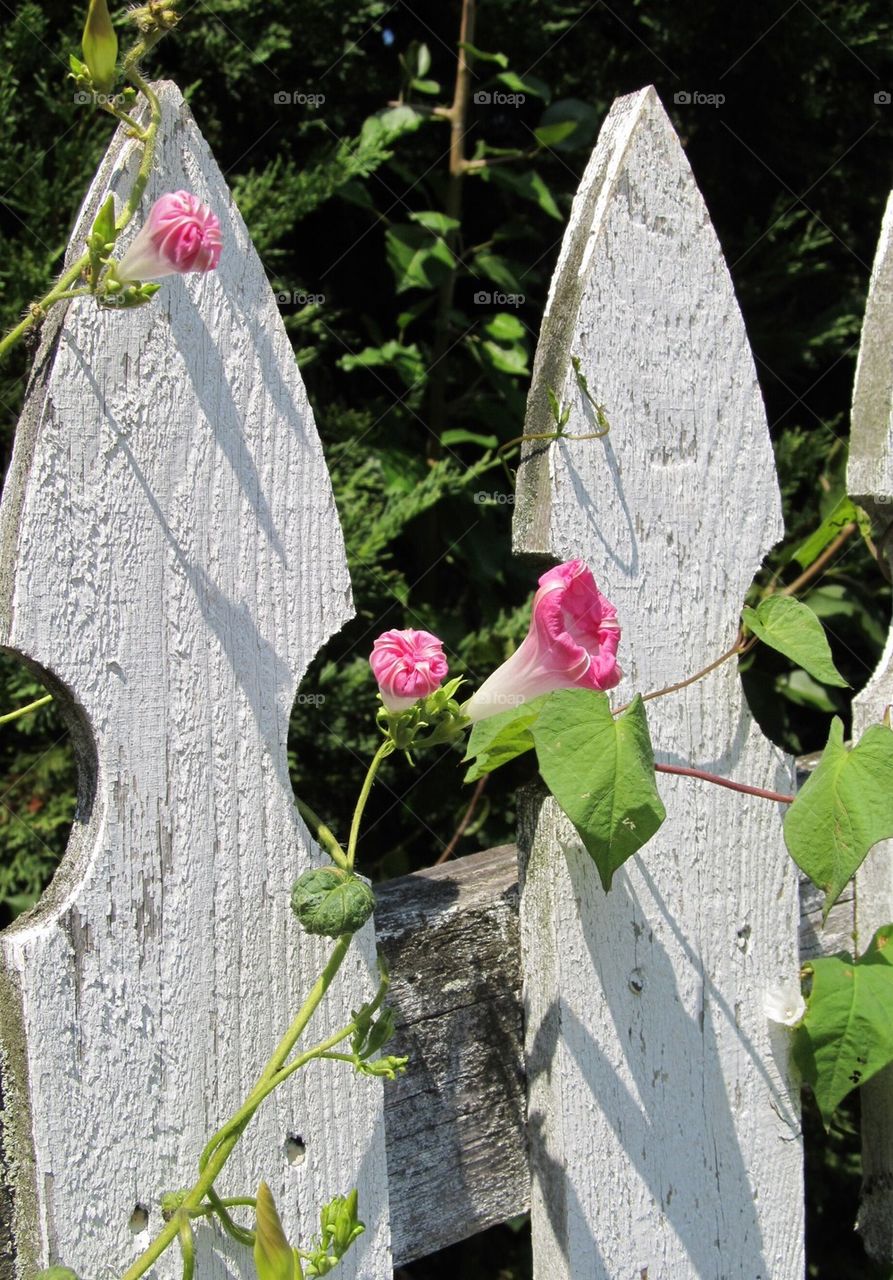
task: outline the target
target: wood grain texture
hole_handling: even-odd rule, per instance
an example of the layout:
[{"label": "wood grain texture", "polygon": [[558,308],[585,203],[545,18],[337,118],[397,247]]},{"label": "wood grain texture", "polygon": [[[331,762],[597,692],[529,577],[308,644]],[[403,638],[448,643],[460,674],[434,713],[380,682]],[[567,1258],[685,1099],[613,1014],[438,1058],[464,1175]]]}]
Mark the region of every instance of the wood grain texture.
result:
[{"label": "wood grain texture", "polygon": [[[535,1274],[539,1280],[690,1275],[718,1280],[789,1280],[803,1273],[801,1148],[797,1095],[789,1083],[784,1039],[772,1040],[761,1004],[767,985],[798,970],[797,875],[782,843],[780,809],[687,780],[659,777],[668,816],[661,833],[602,891],[594,867],[551,801],[523,831],[522,928],[527,1026]],[[745,591],[782,528],[772,452],[750,349],[721,250],[678,140],[653,89],[619,100],[606,123],[577,195],[549,298],[529,399],[528,432],[547,430],[549,386],[570,409],[569,434],[592,432],[597,424],[570,366],[575,354],[612,427],[606,439],[533,446],[519,472],[517,550],[562,561],[581,556],[620,611],[624,679],[615,701],[677,681],[709,663],[733,643]],[[791,791],[792,764],[762,737],[749,715],[733,663],[703,681],[652,706],[650,718],[657,759],[699,767],[776,790]]]},{"label": "wood grain texture", "polygon": [[[526,1212],[530,1206],[518,906],[518,849],[508,844],[375,886],[377,936],[392,973],[390,1002],[397,1018],[397,1035],[388,1050],[409,1055],[408,1073],[384,1090],[394,1263],[403,1263],[464,1238],[496,1222]],[[800,960],[852,948],[853,894],[843,894],[824,931],[821,927],[821,895],[802,874],[800,878]]]},{"label": "wood grain texture", "polygon": [[[869,287],[854,388],[847,481],[849,494],[869,511],[877,544],[887,564],[888,577],[893,561],[891,530],[893,523],[893,307],[893,193],[887,205]],[[893,1263],[893,1068],[886,1068],[861,1088],[863,1188],[857,1225],[870,1257]],[[893,920],[893,842],[887,841],[873,849],[857,873],[855,885],[855,925],[858,951],[865,950],[876,928]],[[882,721],[887,706],[893,702],[893,630],[877,669],[853,703],[853,739],[857,739],[870,724]]]},{"label": "wood grain texture", "polygon": [[[294,810],[286,757],[287,726],[298,680],[323,642],[352,614],[341,532],[307,397],[268,283],[222,176],[175,86],[165,86],[158,158],[143,210],[163,191],[187,188],[211,205],[223,223],[225,247],[218,272],[168,279],[149,308],[117,314],[80,299],[54,314],[44,333],[0,516],[2,642],[47,671],[72,725],[82,758],[82,801],[66,858],[41,904],[3,936],[0,1017],[3,1041],[4,1147],[18,1252],[14,1272],[61,1260],[92,1280],[121,1271],[158,1230],[161,1193],[193,1182],[204,1139],[238,1106],[318,973],[329,948],[301,935],[288,911],[291,880],[319,857]],[[347,1278],[391,1276],[381,1087],[331,1062],[296,1075],[257,1116],[217,1186],[222,1194],[250,1194],[263,1176],[271,1185],[289,1231],[308,1240],[317,1231],[319,1204],[357,1184],[367,1233],[339,1272]],[[373,989],[371,927],[352,953],[331,998],[310,1027],[313,1038],[341,1024]],[[74,256],[106,190],[126,195],[135,172],[133,144],[116,135],[71,238]],[[254,1276],[250,1254],[207,1226],[198,1230],[198,1273],[205,1279]],[[306,1144],[306,1160],[290,1165],[285,1140],[297,1132]],[[180,1274],[175,1249],[153,1271],[158,1276]],[[148,1209],[148,1229],[130,1227],[136,1205]]]},{"label": "wood grain texture", "polygon": [[397,1034],[388,1051],[409,1056],[408,1073],[385,1087],[385,1113],[394,1259],[399,1263],[429,1253],[526,1210],[530,1196],[527,1158],[516,847],[507,845],[377,886],[376,931],[393,976],[389,1002],[395,1011]]}]

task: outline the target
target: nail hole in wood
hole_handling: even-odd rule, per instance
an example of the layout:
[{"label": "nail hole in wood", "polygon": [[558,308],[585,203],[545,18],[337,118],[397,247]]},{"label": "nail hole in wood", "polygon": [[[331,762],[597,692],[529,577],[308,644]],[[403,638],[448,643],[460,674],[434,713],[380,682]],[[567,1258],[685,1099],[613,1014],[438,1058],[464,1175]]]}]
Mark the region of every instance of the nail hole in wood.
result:
[{"label": "nail hole in wood", "polygon": [[284,1146],[286,1157],[290,1165],[299,1165],[304,1162],[306,1155],[306,1145],[301,1134],[290,1133],[286,1137]]},{"label": "nail hole in wood", "polygon": [[130,1229],[133,1234],[138,1234],[147,1229],[149,1222],[149,1213],[147,1208],[141,1204],[137,1204],[130,1217],[129,1224]]}]

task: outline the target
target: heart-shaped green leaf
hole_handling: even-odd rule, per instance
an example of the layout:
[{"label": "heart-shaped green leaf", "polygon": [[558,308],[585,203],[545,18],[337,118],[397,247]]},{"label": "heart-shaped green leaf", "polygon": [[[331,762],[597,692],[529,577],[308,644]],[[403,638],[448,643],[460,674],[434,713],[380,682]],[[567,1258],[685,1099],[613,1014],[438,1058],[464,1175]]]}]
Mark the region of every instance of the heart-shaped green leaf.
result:
[{"label": "heart-shaped green leaf", "polygon": [[610,888],[614,872],[655,834],[667,816],[655,785],[653,754],[643,702],[638,694],[624,713],[613,717],[606,695],[590,689],[560,690],[547,696],[537,717],[530,727],[543,779],[576,830],[597,867],[605,891]]},{"label": "heart-shaped green leaf", "polygon": [[893,1060],[893,924],[878,930],[864,956],[855,961],[847,954],[819,958],[812,962],[813,982],[806,1015],[794,1034],[794,1057],[803,1078],[812,1088],[826,1128],[835,1109],[845,1096]]},{"label": "heart-shaped green leaf", "polygon": [[826,895],[823,910],[825,916],[874,844],[893,835],[893,732],[882,724],[871,725],[851,751],[843,746],[843,722],[835,716],[821,761],[788,810],[784,824],[784,840],[794,861]]},{"label": "heart-shaped green leaf", "polygon": [[785,655],[815,678],[826,685],[848,688],[848,683],[835,668],[824,629],[815,614],[803,603],[787,596],[771,595],[762,600],[756,609],[746,606],[741,613],[744,623],[763,642]]}]

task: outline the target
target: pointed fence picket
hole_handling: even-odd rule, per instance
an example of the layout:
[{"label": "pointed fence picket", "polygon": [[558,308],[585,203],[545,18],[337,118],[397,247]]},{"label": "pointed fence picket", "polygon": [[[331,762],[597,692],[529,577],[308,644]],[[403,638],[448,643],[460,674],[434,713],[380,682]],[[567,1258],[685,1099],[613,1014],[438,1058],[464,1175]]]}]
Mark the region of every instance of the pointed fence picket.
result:
[{"label": "pointed fence picket", "polygon": [[[241,1104],[328,954],[296,928],[289,907],[290,884],[317,856],[294,808],[286,757],[287,728],[298,680],[323,642],[351,615],[349,578],[327,472],[305,392],[270,286],[222,176],[176,87],[164,86],[158,152],[145,204],[167,190],[192,190],[222,218],[226,248],[218,272],[171,278],[149,308],[118,313],[81,298],[52,313],[39,352],[2,508],[2,643],[45,671],[80,747],[83,792],[67,858],[41,905],[2,939],[3,1106],[18,1275],[61,1259],[85,1278],[120,1273],[160,1228],[160,1194],[192,1183],[204,1140]],[[219,1183],[221,1194],[249,1194],[266,1177],[293,1233],[313,1237],[321,1203],[358,1185],[368,1229],[342,1273],[377,1279],[391,1274],[381,1089],[330,1063],[292,1078],[249,1128]],[[85,203],[71,241],[74,255],[108,190],[125,197],[135,176],[136,146],[118,132]],[[335,1029],[376,989],[371,927],[320,1017],[319,1028]],[[200,1276],[253,1276],[250,1252],[211,1232],[199,1233]],[[175,1248],[155,1270],[158,1275],[180,1274]]]},{"label": "pointed fence picket", "polygon": [[[284,745],[296,685],[320,644],[350,616],[350,590],[332,493],[305,393],[269,287],[222,177],[175,87],[165,85],[159,158],[145,204],[162,190],[189,187],[221,215],[228,249],[216,274],[170,280],[149,308],[119,315],[76,300],[46,321],[0,512],[0,640],[42,671],[68,716],[81,761],[81,800],[68,854],[39,907],[0,938],[1,1280],[62,1260],[87,1277],[120,1274],[158,1225],[160,1193],[192,1181],[197,1151],[246,1092],[324,954],[288,921],[290,880],[319,856],[293,809]],[[367,1231],[338,1274],[378,1280],[406,1261],[531,1207],[536,1279],[800,1280],[804,1266],[799,1098],[788,1074],[786,1033],[772,1034],[761,1009],[764,989],[809,956],[846,946],[853,927],[853,898],[843,898],[824,929],[784,850],[778,808],[661,775],[668,819],[656,839],[618,873],[609,896],[552,801],[526,803],[518,850],[507,845],[379,887],[376,937],[392,968],[398,1052],[411,1054],[410,1072],[386,1089],[322,1064],[294,1078],[253,1122],[218,1189],[232,1193],[270,1182],[289,1231],[312,1236],[319,1204],[356,1184]],[[601,420],[573,363],[611,426],[601,439],[529,442],[518,471],[516,549],[543,564],[581,556],[621,611],[626,675],[617,697],[674,683],[732,646],[745,589],[782,531],[774,467],[750,349],[718,242],[678,141],[653,89],[615,103],[579,189],[555,274],[535,363],[525,432],[539,437],[553,430],[548,391],[570,411],[567,436],[594,435]],[[653,706],[656,757],[790,792],[793,764],[758,733],[731,663]],[[890,211],[869,297],[854,407],[851,489],[881,520],[892,508]],[[889,1254],[893,1087],[887,1074],[865,1093],[867,1187],[860,1226],[877,1255]],[[107,190],[125,195],[134,176],[134,145],[117,134],[71,237],[74,254]],[[373,989],[372,927],[320,1016],[320,1029],[341,1022]],[[893,915],[888,856],[872,855],[856,890],[860,941]],[[251,1276],[250,1258],[209,1227],[199,1231],[198,1276]],[[891,702],[889,650],[856,715],[873,720]]]},{"label": "pointed fence picket", "polygon": [[[770,1037],[761,997],[773,980],[798,973],[798,879],[782,843],[780,806],[750,802],[689,779],[659,777],[668,820],[658,834],[603,893],[595,867],[552,801],[544,804],[525,839],[521,908],[528,1069],[535,1277],[605,1280],[620,1276],[794,1277],[803,1273],[801,1161],[798,1099]],[[602,439],[529,444],[518,478],[516,546],[521,553],[587,561],[623,621],[625,679],[616,692],[620,701],[682,680],[734,646],[741,604],[763,558],[783,533],[772,452],[753,361],[728,271],[680,143],[652,88],[617,101],[605,124],[575,200],[546,309],[528,403],[527,433],[550,431],[549,389],[570,412],[569,436],[597,432],[599,418],[571,367],[574,356],[611,428]],[[734,663],[727,663],[704,680],[653,704],[652,735],[658,761],[698,767],[783,793],[792,791],[792,763],[764,738],[750,718]]]},{"label": "pointed fence picket", "polygon": [[[887,204],[870,284],[860,344],[853,399],[847,483],[850,496],[870,513],[875,537],[889,576],[893,559],[893,361],[893,193]],[[893,1068],[888,1067],[865,1084],[861,1091],[863,1182],[858,1227],[869,1255],[883,1261],[893,1260]],[[893,920],[893,842],[888,841],[874,849],[856,876],[854,932],[856,952],[864,951],[877,928]],[[853,737],[859,736],[871,724],[882,720],[893,699],[893,630],[885,652],[872,678],[853,703]]]}]

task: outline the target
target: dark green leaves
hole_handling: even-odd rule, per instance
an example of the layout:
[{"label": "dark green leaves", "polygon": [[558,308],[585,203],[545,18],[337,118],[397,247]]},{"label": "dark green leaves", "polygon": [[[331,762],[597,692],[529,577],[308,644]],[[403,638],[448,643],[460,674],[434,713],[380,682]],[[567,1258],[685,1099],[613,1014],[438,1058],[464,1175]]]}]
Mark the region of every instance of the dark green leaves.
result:
[{"label": "dark green leaves", "polygon": [[848,683],[835,668],[826,636],[819,620],[808,606],[787,596],[771,595],[762,600],[756,609],[745,607],[742,612],[743,622],[760,640],[788,657],[797,665],[823,684],[840,687],[848,687]]},{"label": "dark green leaves", "polygon": [[824,917],[873,845],[893,835],[893,732],[884,725],[872,725],[851,751],[843,746],[843,723],[835,716],[822,759],[788,811],[784,825],[784,839],[792,858],[825,893]]},{"label": "dark green leaves", "polygon": [[573,825],[597,867],[604,889],[609,890],[614,872],[656,833],[666,814],[656,788],[652,750],[642,698],[637,696],[623,714],[613,717],[606,694],[590,690],[570,689],[556,691],[477,723],[470,737],[467,758],[476,758],[465,780],[474,780],[534,746],[542,778]]},{"label": "dark green leaves", "polygon": [[805,1018],[795,1032],[794,1057],[803,1078],[812,1088],[826,1128],[835,1109],[846,1095],[893,1060],[893,970],[890,952],[893,941],[893,924],[878,930],[864,956],[855,962],[846,954],[817,959],[812,964],[812,989]]}]

